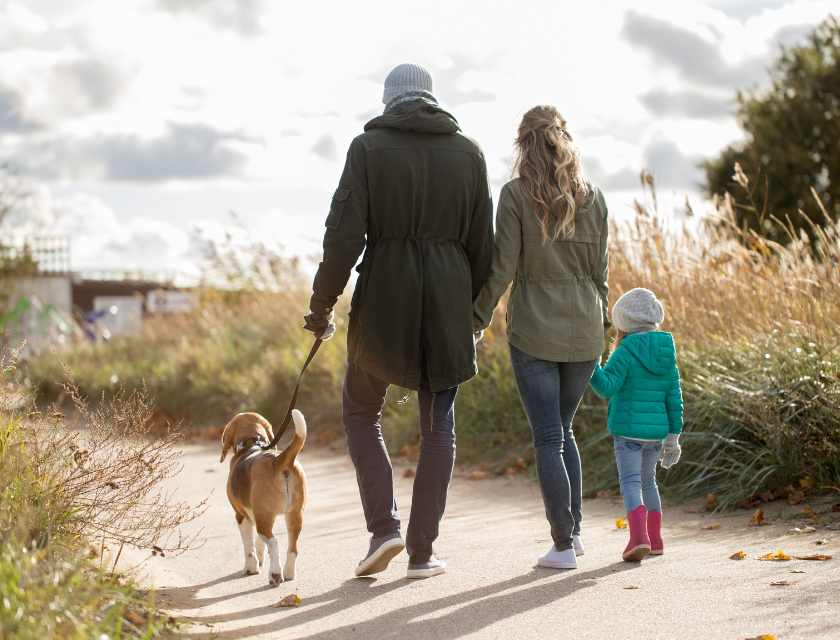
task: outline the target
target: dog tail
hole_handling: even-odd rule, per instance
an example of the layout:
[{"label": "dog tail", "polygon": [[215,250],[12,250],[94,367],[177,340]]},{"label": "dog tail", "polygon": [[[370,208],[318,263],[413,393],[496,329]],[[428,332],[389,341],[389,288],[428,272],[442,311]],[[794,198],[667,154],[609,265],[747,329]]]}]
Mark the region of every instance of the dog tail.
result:
[{"label": "dog tail", "polygon": [[306,423],[303,414],[299,411],[295,409],[292,414],[295,430],[294,437],[291,442],[276,459],[276,465],[283,467],[289,467],[293,465],[298,454],[301,450],[305,442],[307,431]]}]

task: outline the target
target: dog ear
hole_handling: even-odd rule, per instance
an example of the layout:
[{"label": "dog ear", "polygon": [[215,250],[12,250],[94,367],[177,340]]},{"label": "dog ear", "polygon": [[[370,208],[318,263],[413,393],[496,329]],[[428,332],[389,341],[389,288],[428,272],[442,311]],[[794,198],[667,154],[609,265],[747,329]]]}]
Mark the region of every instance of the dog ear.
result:
[{"label": "dog ear", "polygon": [[232,425],[234,421],[232,421],[226,425],[221,438],[222,448],[220,463],[224,461],[229,450],[232,448],[235,429]]}]

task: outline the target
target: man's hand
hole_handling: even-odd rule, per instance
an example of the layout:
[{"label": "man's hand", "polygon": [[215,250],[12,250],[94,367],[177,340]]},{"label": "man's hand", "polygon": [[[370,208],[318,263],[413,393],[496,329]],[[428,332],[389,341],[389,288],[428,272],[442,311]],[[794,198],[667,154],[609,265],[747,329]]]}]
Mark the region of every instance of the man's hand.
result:
[{"label": "man's hand", "polygon": [[333,323],[334,315],[333,311],[327,316],[321,314],[313,313],[304,317],[306,323],[303,328],[313,333],[317,339],[320,339],[325,341],[332,337],[335,331],[335,324]]}]

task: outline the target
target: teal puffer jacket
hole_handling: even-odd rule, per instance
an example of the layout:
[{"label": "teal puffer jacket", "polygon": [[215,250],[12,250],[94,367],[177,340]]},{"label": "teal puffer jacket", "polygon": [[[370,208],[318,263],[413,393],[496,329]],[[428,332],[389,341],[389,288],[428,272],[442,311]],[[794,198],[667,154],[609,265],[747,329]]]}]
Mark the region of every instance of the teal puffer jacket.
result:
[{"label": "teal puffer jacket", "polygon": [[679,434],[682,429],[683,406],[673,336],[669,333],[656,331],[626,335],[603,369],[597,366],[589,383],[599,396],[610,399],[608,414],[608,429],[611,434],[631,438],[650,440],[664,439],[669,433]]}]

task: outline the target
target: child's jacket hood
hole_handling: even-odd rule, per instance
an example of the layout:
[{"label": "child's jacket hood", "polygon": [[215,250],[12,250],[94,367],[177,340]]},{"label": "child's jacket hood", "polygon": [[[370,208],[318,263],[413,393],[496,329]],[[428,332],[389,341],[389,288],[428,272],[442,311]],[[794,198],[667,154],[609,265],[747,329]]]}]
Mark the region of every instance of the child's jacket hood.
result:
[{"label": "child's jacket hood", "polygon": [[673,369],[676,363],[675,345],[671,334],[658,331],[626,335],[620,346],[626,348],[629,352],[642,366],[655,375],[663,375]]}]

